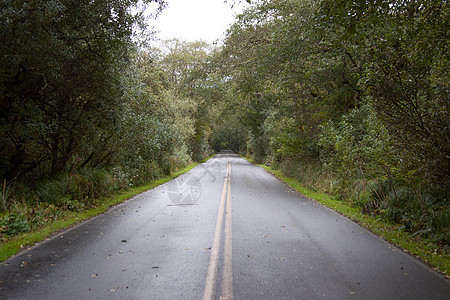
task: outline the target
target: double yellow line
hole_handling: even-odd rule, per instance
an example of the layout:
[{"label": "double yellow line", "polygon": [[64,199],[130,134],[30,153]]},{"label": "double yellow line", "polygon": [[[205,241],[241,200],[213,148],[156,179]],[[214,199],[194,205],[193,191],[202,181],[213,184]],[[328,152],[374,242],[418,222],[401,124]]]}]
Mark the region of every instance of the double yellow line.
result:
[{"label": "double yellow line", "polygon": [[[206,280],[203,299],[206,300],[215,299],[218,268],[220,257],[222,230],[225,234],[224,245],[223,273],[221,279],[221,294],[220,299],[233,299],[232,256],[232,237],[231,214],[231,163],[229,162],[227,156],[227,162],[226,175],[223,187],[221,199],[213,242],[208,270]],[[223,227],[224,220],[225,218],[225,224]]]}]

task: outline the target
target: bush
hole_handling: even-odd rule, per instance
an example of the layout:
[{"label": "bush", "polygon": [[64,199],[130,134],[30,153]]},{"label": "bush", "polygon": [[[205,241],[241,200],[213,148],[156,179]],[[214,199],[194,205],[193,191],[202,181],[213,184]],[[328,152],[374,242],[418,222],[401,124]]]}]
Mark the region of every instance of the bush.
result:
[{"label": "bush", "polygon": [[305,187],[315,191],[326,192],[331,193],[335,187],[336,183],[333,179],[330,173],[324,170],[322,166],[318,163],[314,163],[302,162],[298,160],[292,159],[286,159],[282,161],[274,163],[272,167],[279,169],[286,175],[294,178],[303,183]]},{"label": "bush", "polygon": [[2,228],[2,232],[8,235],[11,235],[29,231],[31,229],[29,223],[27,219],[23,214],[17,213],[14,213],[7,215],[0,218],[0,227]]},{"label": "bush", "polygon": [[39,202],[46,202],[61,207],[65,206],[68,200],[83,202],[86,205],[91,205],[95,199],[99,198],[108,194],[113,188],[113,178],[106,170],[100,169],[83,169],[69,174],[64,174],[44,181],[39,184],[36,190],[36,194],[38,198]]},{"label": "bush", "polygon": [[429,192],[424,192],[410,187],[398,180],[385,180],[378,183],[371,188],[370,205],[365,205],[363,211],[381,215],[385,218],[400,224],[400,229],[412,233],[416,236],[423,237],[429,237],[441,244],[449,244],[450,232],[450,208],[446,202],[445,198],[440,195]]},{"label": "bush", "polygon": [[124,190],[128,188],[145,184],[149,183],[151,181],[160,177],[162,173],[161,169],[156,162],[147,162],[142,159],[138,157],[133,160],[133,162],[128,162],[128,164],[116,167],[112,170],[113,176],[115,189]]}]

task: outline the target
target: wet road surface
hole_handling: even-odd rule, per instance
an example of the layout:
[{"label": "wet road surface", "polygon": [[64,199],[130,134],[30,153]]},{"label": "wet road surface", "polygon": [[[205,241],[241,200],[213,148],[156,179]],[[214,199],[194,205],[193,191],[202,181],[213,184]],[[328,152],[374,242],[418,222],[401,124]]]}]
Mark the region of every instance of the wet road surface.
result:
[{"label": "wet road surface", "polygon": [[144,193],[96,218],[59,233],[37,246],[23,252],[0,265],[0,299],[416,299],[450,299],[450,282],[429,267],[338,214],[300,195],[260,168],[237,156],[219,155],[172,181]]}]

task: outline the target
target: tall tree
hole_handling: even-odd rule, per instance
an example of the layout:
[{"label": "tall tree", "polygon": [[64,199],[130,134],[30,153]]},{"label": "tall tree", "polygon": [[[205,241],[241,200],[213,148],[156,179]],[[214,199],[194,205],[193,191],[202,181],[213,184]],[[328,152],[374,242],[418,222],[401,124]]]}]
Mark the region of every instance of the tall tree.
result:
[{"label": "tall tree", "polygon": [[163,49],[163,55],[159,63],[162,69],[168,75],[169,86],[179,97],[189,99],[195,102],[196,109],[194,114],[195,126],[194,124],[195,132],[189,143],[189,147],[193,160],[199,160],[203,159],[210,149],[209,144],[209,137],[211,133],[209,115],[209,106],[211,103],[211,87],[208,78],[207,62],[208,54],[213,51],[212,46],[205,42],[201,41],[188,42],[177,39],[172,39],[164,42]]},{"label": "tall tree", "polygon": [[155,0],[142,1],[134,0],[117,1],[27,0],[0,0],[0,131],[1,147],[0,176],[10,180],[24,173],[39,169],[43,173],[63,171],[75,155],[80,155],[82,160],[86,160],[100,152],[96,145],[107,139],[112,135],[120,113],[120,104],[123,99],[124,87],[121,80],[127,65],[133,33],[143,14],[134,13],[136,5],[157,2],[163,5],[163,1]]},{"label": "tall tree", "polygon": [[417,184],[449,193],[450,179],[450,122],[448,62],[450,53],[448,45],[449,7],[447,1],[422,0],[418,1],[331,1],[323,0],[321,4],[321,13],[325,25],[340,33],[339,37],[360,53],[363,71],[359,82],[365,89],[372,105],[389,131],[394,142],[396,154],[401,158],[402,164],[396,167],[405,178],[412,175]]}]

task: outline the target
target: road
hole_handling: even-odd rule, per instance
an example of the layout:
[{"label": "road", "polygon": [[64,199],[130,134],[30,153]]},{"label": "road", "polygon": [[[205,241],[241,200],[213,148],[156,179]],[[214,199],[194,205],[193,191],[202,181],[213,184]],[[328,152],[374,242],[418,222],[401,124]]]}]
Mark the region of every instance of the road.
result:
[{"label": "road", "polygon": [[450,299],[450,282],[426,265],[333,211],[300,195],[262,169],[235,155],[218,155],[212,159],[170,182],[148,191],[110,210],[106,213],[60,233],[29,250],[24,251],[0,265],[0,299]]}]

